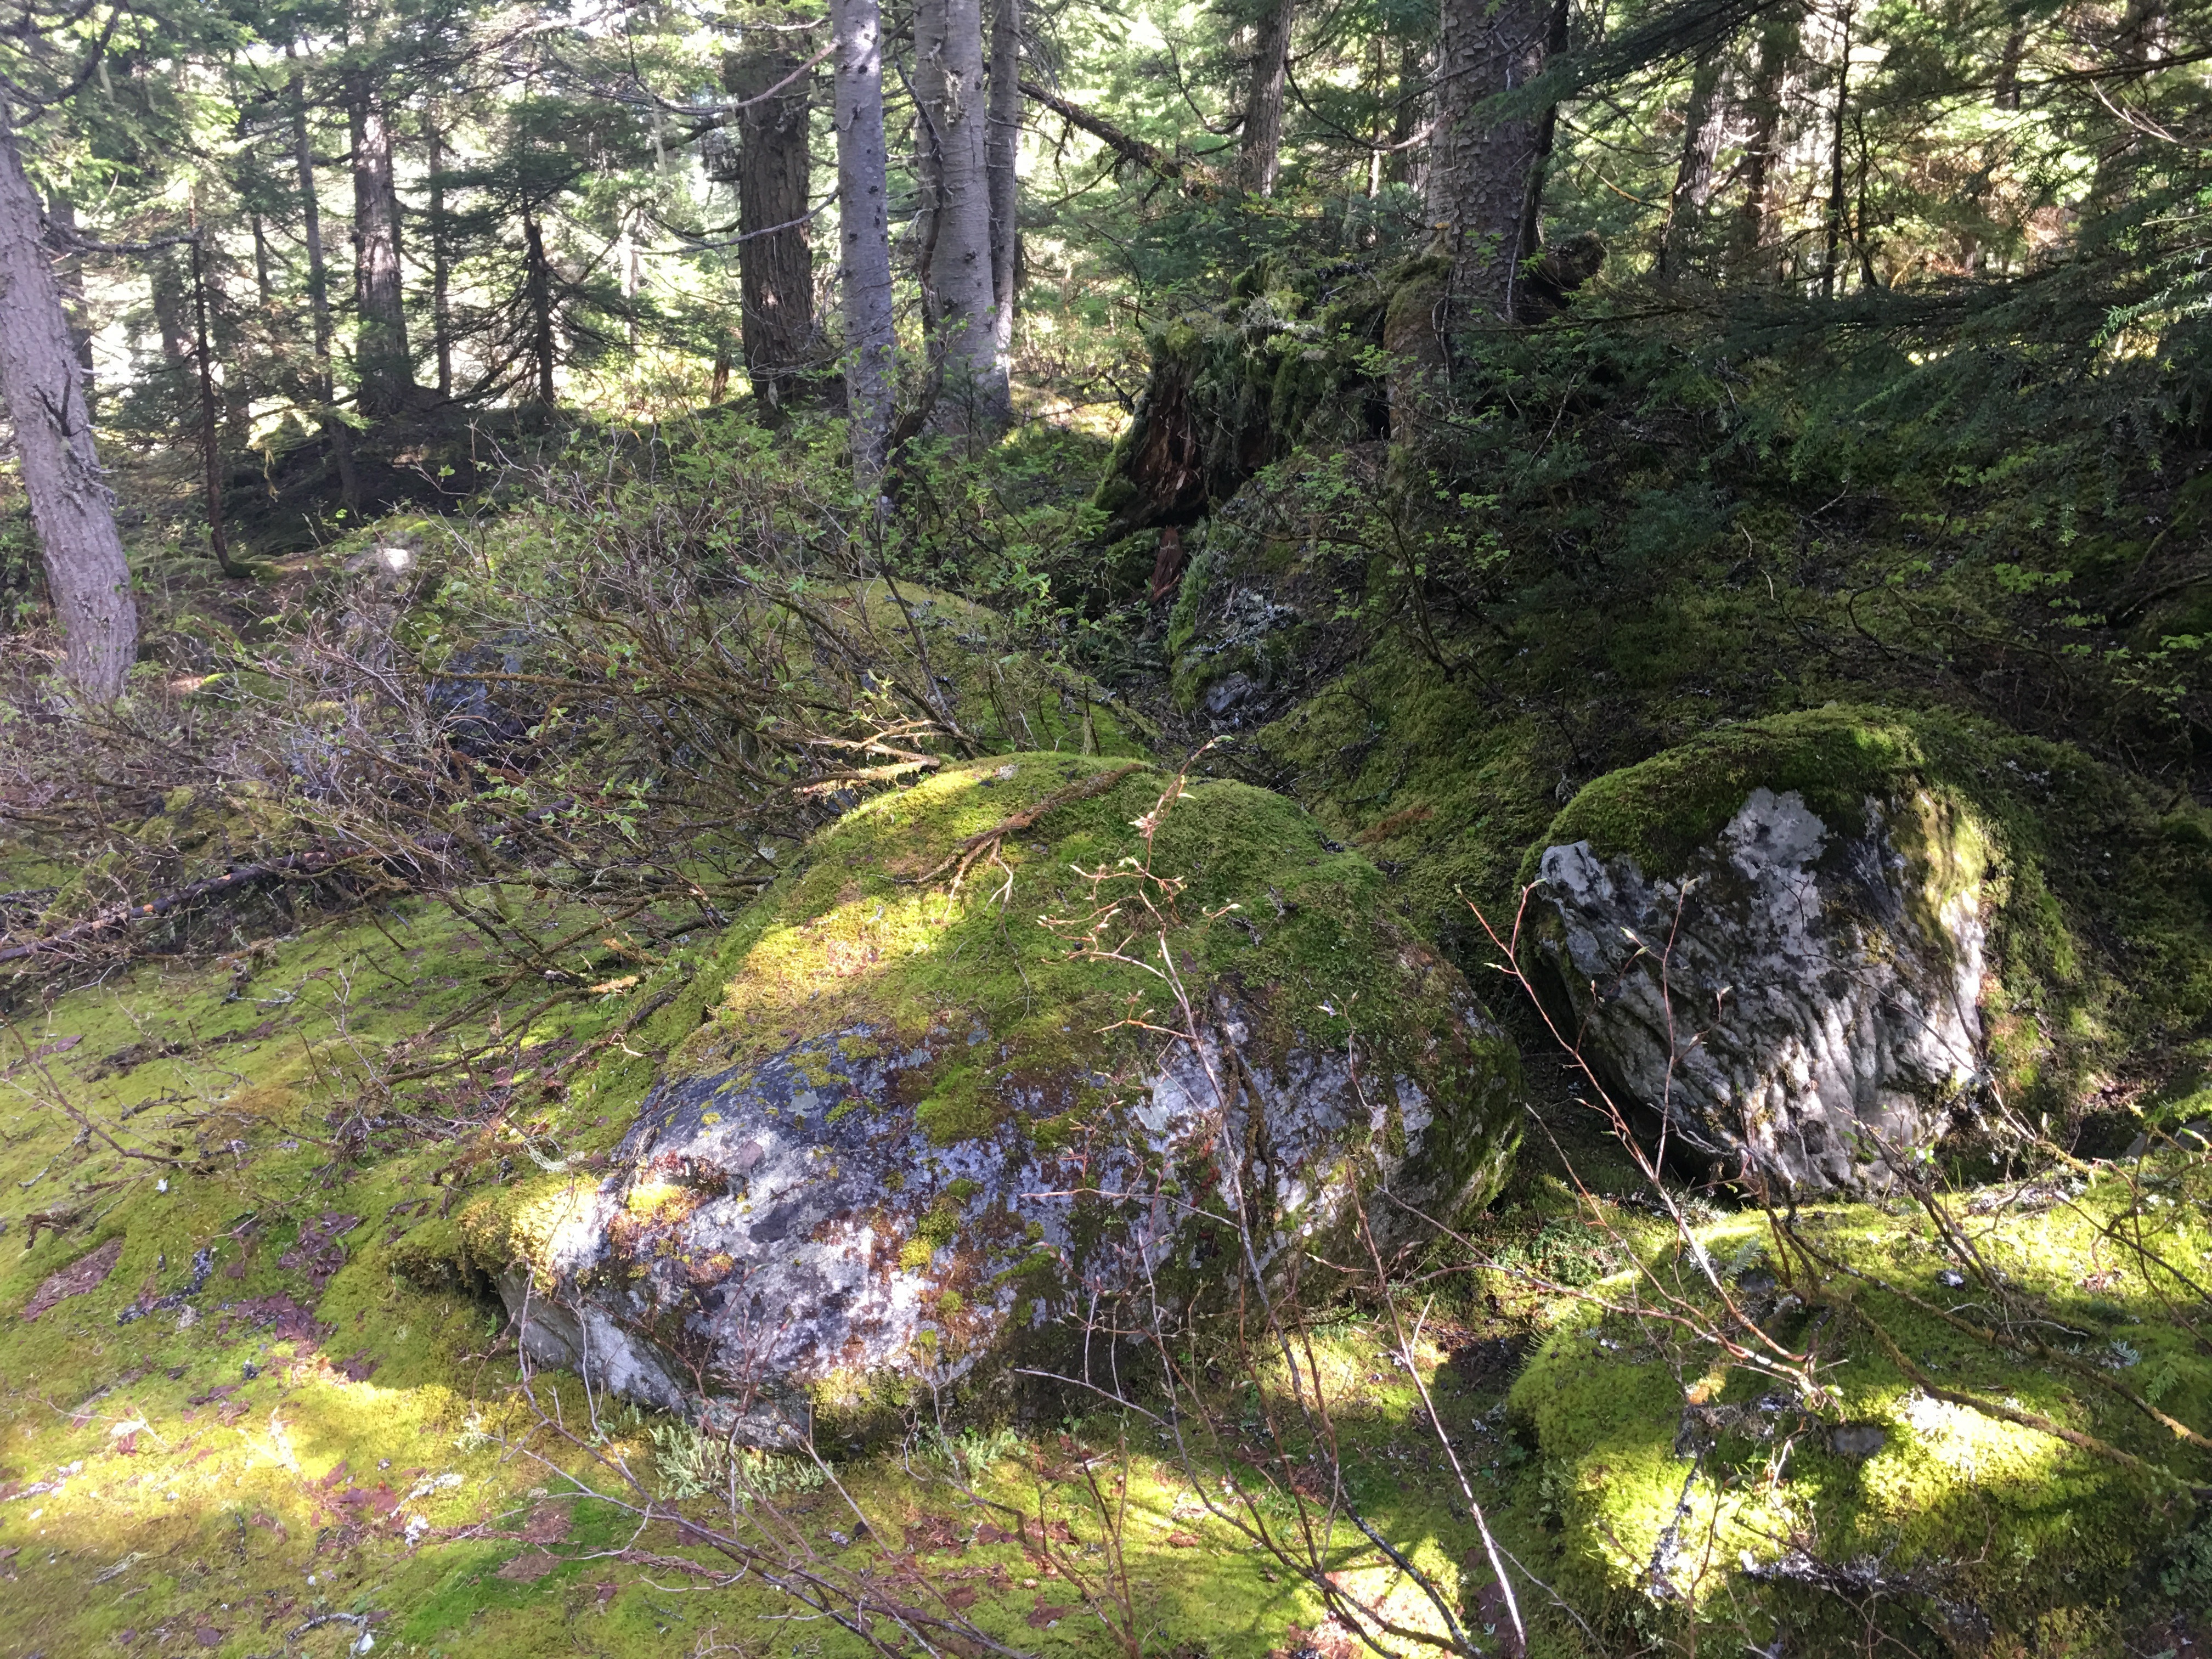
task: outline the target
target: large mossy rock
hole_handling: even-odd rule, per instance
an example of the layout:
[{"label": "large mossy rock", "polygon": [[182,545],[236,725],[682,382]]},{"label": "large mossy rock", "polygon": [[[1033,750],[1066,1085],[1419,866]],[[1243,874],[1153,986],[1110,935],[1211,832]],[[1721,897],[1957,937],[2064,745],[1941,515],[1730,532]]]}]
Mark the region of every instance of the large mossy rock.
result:
[{"label": "large mossy rock", "polygon": [[[535,1354],[663,1407],[710,1409],[763,1442],[786,1437],[823,1409],[859,1418],[926,1383],[1001,1382],[1017,1359],[1050,1368],[1080,1363],[1087,1319],[1146,1285],[1170,1320],[1233,1295],[1244,1250],[1231,1218],[1243,1215],[1264,1273],[1321,1293],[1361,1200],[1384,1248],[1416,1233],[1415,1212],[1450,1223],[1486,1201],[1503,1178],[1515,1140],[1516,1058],[1460,975],[1402,922],[1372,866],[1330,845],[1290,801],[1237,783],[1199,784],[1163,806],[1174,781],[1149,767],[1030,753],[957,767],[849,812],[736,926],[703,981],[702,1022],[667,1060],[603,1180],[556,1176],[479,1203],[461,1218],[470,1261],[492,1273]],[[1142,1297],[1116,1316],[1152,1316]],[[1002,842],[970,840],[1011,822]]]},{"label": "large mossy rock", "polygon": [[1881,1188],[1947,1142],[1961,1150],[2002,1141],[2006,1108],[2069,1121],[2124,1059],[2155,1061],[2155,1041],[2197,1034],[2212,1008],[2212,880],[2201,812],[2161,812],[2140,786],[2072,750],[1950,717],[1840,706],[1726,729],[1591,783],[1560,814],[1523,866],[1535,887],[1530,950],[1609,1089],[1664,1117],[1678,1150],[1753,1184],[1798,1193]]}]

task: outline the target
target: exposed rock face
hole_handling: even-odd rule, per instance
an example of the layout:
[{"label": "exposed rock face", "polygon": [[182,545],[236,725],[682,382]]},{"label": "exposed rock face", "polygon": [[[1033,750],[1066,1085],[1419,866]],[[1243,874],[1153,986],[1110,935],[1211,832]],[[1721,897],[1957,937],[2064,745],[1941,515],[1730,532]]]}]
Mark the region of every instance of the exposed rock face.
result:
[{"label": "exposed rock face", "polygon": [[1601,858],[1588,841],[1548,847],[1540,859],[1540,951],[1571,1001],[1586,1054],[1628,1098],[1663,1114],[1670,1137],[1737,1172],[1802,1192],[1882,1188],[1893,1182],[1893,1162],[1909,1159],[1977,1114],[1984,1037],[1977,1005],[1985,974],[1981,839],[1963,815],[1920,797],[1865,801],[1861,827],[1833,826],[1809,810],[1801,794],[1759,788],[1680,872],[1648,876],[1631,857]]},{"label": "exposed rock face", "polygon": [[[849,815],[735,932],[713,1022],[670,1060],[600,1182],[560,1182],[501,1213],[501,1291],[533,1355],[668,1409],[698,1409],[763,1444],[805,1431],[817,1409],[858,1412],[923,1383],[987,1386],[1018,1362],[1077,1371],[1111,1346],[1085,1333],[1093,1315],[1186,1311],[1231,1291],[1245,1247],[1232,1218],[1243,1214],[1261,1270],[1279,1281],[1295,1246],[1347,1244],[1354,1199],[1381,1184],[1425,1214],[1461,1218],[1495,1192],[1513,1145],[1515,1056],[1460,976],[1397,922],[1364,860],[1328,851],[1294,806],[1237,784],[1199,787],[1172,805],[1152,844],[1155,870],[1188,872],[1165,933],[1198,1015],[1198,1042],[1167,1034],[1181,1021],[1161,982],[1126,959],[1076,958],[1040,915],[1082,914],[1091,879],[1144,848],[1132,819],[1156,806],[1166,780],[1147,770],[1103,780],[1097,761],[1038,755],[963,768]],[[1041,817],[993,884],[899,883],[891,872],[928,872],[969,835],[1091,779],[1115,786]],[[1369,1218],[1386,1243],[1414,1225],[1403,1205],[1378,1200]],[[1140,932],[1128,955],[1158,960],[1159,937]]]}]

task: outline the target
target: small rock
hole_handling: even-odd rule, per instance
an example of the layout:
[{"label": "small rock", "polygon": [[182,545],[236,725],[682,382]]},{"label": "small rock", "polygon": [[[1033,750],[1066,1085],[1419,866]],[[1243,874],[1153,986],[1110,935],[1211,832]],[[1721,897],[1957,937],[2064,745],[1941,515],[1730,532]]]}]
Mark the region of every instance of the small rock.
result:
[{"label": "small rock", "polygon": [[1840,1425],[1831,1430],[1826,1438],[1830,1449],[1838,1455],[1853,1462],[1862,1462],[1881,1449],[1887,1443],[1887,1430],[1881,1425],[1859,1423]]}]

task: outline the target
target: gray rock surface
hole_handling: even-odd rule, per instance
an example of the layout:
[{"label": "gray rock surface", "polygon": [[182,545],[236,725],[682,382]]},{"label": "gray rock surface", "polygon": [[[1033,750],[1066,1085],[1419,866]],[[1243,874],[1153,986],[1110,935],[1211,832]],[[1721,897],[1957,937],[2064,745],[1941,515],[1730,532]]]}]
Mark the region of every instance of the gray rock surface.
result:
[{"label": "gray rock surface", "polygon": [[[1226,1218],[1243,1201],[1268,1212],[1255,1228],[1263,1271],[1275,1271],[1290,1246],[1336,1225],[1358,1191],[1381,1179],[1421,1209],[1451,1215],[1465,1197],[1431,1178],[1432,1104],[1411,1077],[1352,1077],[1341,1054],[1293,1050],[1239,1096],[1228,1051],[1249,1053],[1243,1016],[1222,1003],[1202,1052],[1176,1042],[1115,1109],[1092,1117],[1078,1140],[1042,1147],[1030,1131],[1104,1076],[1047,1077],[1030,1083],[1021,1112],[988,1133],[939,1145],[927,1133],[913,1103],[951,1051],[989,1042],[981,1030],[941,1028],[905,1048],[865,1026],[811,1037],[756,1067],[665,1081],[651,1093],[605,1181],[574,1194],[534,1266],[510,1267],[496,1281],[533,1359],[579,1370],[597,1386],[671,1410],[699,1413],[755,1444],[786,1444],[809,1430],[817,1404],[851,1404],[897,1380],[941,1387],[1028,1358],[1071,1370],[1105,1363],[1108,1343],[1085,1340],[1085,1317],[1122,1299],[1117,1318],[1145,1317],[1154,1291],[1170,1310],[1230,1285],[1240,1246]],[[1370,1218],[1384,1242],[1407,1227],[1403,1210],[1381,1206]],[[1462,1012],[1473,1037],[1503,1040],[1471,996]],[[1465,1103],[1466,1109],[1495,1115],[1503,1099]],[[1455,1113],[1438,1133],[1459,1134],[1466,1121]],[[1495,1168],[1471,1172],[1486,1192]]]},{"label": "gray rock surface", "polygon": [[[1759,789],[1686,871],[1648,876],[1630,859],[1601,860],[1587,842],[1549,847],[1540,856],[1539,950],[1571,1003],[1586,1056],[1625,1098],[1662,1115],[1674,1153],[1800,1193],[1876,1190],[1894,1184],[1896,1163],[1923,1152],[1950,1130],[1979,1122],[1984,1037],[1978,1007],[1986,950],[1979,859],[1969,830],[1911,802],[1866,801],[1863,829],[1848,831],[1825,823],[1797,794]],[[1902,814],[1915,814],[1909,835],[1897,833]]]}]

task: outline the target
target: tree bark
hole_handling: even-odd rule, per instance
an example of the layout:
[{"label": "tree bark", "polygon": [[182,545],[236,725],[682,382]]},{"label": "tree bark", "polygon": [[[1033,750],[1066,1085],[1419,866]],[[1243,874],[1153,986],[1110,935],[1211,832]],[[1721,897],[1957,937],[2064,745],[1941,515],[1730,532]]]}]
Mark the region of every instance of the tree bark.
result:
[{"label": "tree bark", "polygon": [[40,540],[47,585],[65,641],[64,672],[82,695],[110,702],[122,691],[137,650],[137,617],[127,563],[114,520],[112,496],[100,475],[76,351],[45,243],[40,205],[23,170],[10,106],[0,97],[0,388],[13,421],[23,484]]},{"label": "tree bark", "polygon": [[48,201],[48,219],[57,234],[54,266],[58,286],[64,301],[75,353],[83,377],[85,394],[89,404],[94,396],[95,371],[82,253],[76,249],[77,225],[72,200],[65,191],[55,191]]},{"label": "tree bark", "polygon": [[1835,99],[1830,149],[1831,177],[1825,227],[1825,251],[1821,275],[1823,297],[1832,297],[1837,289],[1840,248],[1846,210],[1844,138],[1848,112],[1849,80],[1855,7],[1847,3],[1840,15],[1841,41],[1836,71]]},{"label": "tree bark", "polygon": [[863,489],[871,489],[884,462],[895,392],[893,293],[887,217],[887,158],[883,113],[880,21],[878,0],[830,0],[839,182],[840,280],[844,328],[845,375],[854,473]]},{"label": "tree bark", "polygon": [[909,233],[921,307],[923,342],[932,364],[935,363],[943,303],[936,285],[933,260],[943,216],[943,134],[929,113],[934,101],[941,100],[943,79],[940,69],[944,48],[944,0],[917,0],[912,25],[916,58],[909,88],[914,100],[913,141],[917,204]]},{"label": "tree bark", "polygon": [[1542,155],[1545,122],[1533,113],[1502,119],[1479,111],[1486,100],[1528,83],[1540,70],[1552,29],[1553,6],[1547,0],[1443,0],[1437,61],[1437,116],[1429,161],[1428,198],[1431,222],[1437,227],[1436,251],[1451,258],[1449,298],[1453,313],[1464,320],[1513,321],[1518,304],[1522,264],[1535,252],[1528,240],[1529,202]]},{"label": "tree bark", "polygon": [[1409,41],[1401,46],[1397,76],[1398,102],[1389,132],[1389,141],[1392,147],[1384,161],[1384,180],[1390,183],[1413,185],[1419,148],[1410,142],[1419,128],[1426,99],[1421,89],[1425,78],[1425,50],[1419,43]]},{"label": "tree bark", "polygon": [[991,27],[987,168],[989,191],[996,352],[1001,362],[1010,360],[1012,349],[1019,270],[1018,191],[1018,155],[1022,128],[1022,95],[1019,74],[1022,27],[1020,0],[994,0]]},{"label": "tree bark", "polygon": [[2016,111],[2019,107],[2018,72],[2024,56],[2027,38],[2025,26],[2016,22],[2008,32],[2002,52],[1992,96],[1993,106],[2000,110]]},{"label": "tree bark", "polygon": [[1759,254],[1766,233],[1770,177],[1779,140],[1784,82],[1800,50],[1802,13],[1796,5],[1785,5],[1769,15],[1760,31],[1757,63],[1745,104],[1750,128],[1737,171],[1744,187],[1744,198],[1737,211],[1733,236],[1733,261],[1740,273],[1747,272]]},{"label": "tree bark", "polygon": [[552,297],[552,273],[544,246],[540,224],[535,214],[526,209],[522,216],[526,241],[526,298],[531,322],[531,355],[535,369],[535,400],[548,411],[555,406],[556,349]]},{"label": "tree bark", "polygon": [[942,311],[936,342],[934,424],[945,430],[989,430],[1003,426],[1012,416],[1006,369],[998,353],[986,140],[988,123],[980,0],[918,0],[915,21],[918,98],[939,155],[939,191],[930,274]]},{"label": "tree bark", "polygon": [[1721,137],[1723,107],[1718,96],[1723,69],[1722,52],[1716,47],[1696,63],[1684,114],[1683,142],[1659,251],[1658,274],[1663,281],[1686,275],[1712,189],[1713,170]]},{"label": "tree bark", "polygon": [[453,347],[450,301],[451,264],[448,246],[448,216],[442,175],[445,167],[442,134],[434,108],[426,116],[429,232],[432,252],[432,318],[439,398],[450,399],[453,387]]},{"label": "tree bark", "polygon": [[301,202],[302,236],[307,262],[309,297],[314,341],[314,362],[309,387],[318,404],[318,418],[330,442],[339,476],[342,500],[350,511],[362,507],[358,475],[355,465],[351,429],[334,416],[333,335],[326,257],[322,233],[312,142],[307,117],[307,98],[302,70],[295,60],[289,76],[295,171]]},{"label": "tree bark", "polygon": [[1258,25],[1240,134],[1240,181],[1245,191],[1265,198],[1273,195],[1278,178],[1284,100],[1294,17],[1295,0],[1273,0]]},{"label": "tree bark", "polygon": [[797,51],[780,44],[787,37],[772,32],[764,37],[777,45],[726,57],[722,71],[725,90],[740,100],[755,100],[738,114],[738,178],[742,350],[756,399],[771,421],[780,416],[803,389],[802,371],[813,356],[816,337],[811,240],[806,223],[811,180],[809,76],[802,74],[772,98],[762,95],[794,74],[804,60]]},{"label": "tree bark", "polygon": [[189,248],[195,324],[195,355],[198,395],[205,507],[208,516],[211,553],[225,577],[241,577],[250,573],[234,563],[229,552],[222,510],[222,447],[209,319],[209,280],[204,240],[197,237]]},{"label": "tree bark", "polygon": [[163,380],[180,396],[182,385],[189,373],[190,343],[185,314],[187,304],[186,287],[175,250],[167,247],[156,252],[149,261],[148,272],[152,311],[161,349]]},{"label": "tree bark", "polygon": [[381,86],[369,73],[358,70],[347,77],[347,105],[352,141],[357,332],[356,356],[359,412],[368,422],[387,419],[406,409],[416,397],[407,337],[400,242],[400,213],[393,168],[393,137]]},{"label": "tree bark", "polygon": [[275,287],[270,265],[270,254],[264,218],[258,211],[250,215],[249,222],[253,246],[257,298],[264,313],[272,311],[276,304]]}]

